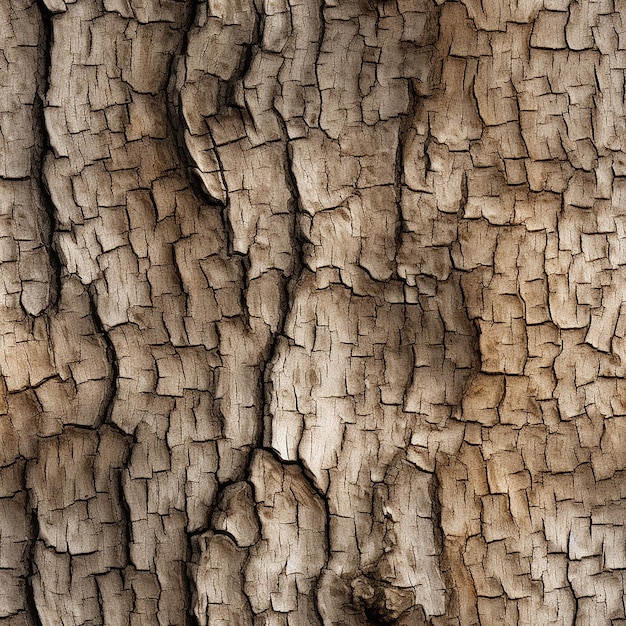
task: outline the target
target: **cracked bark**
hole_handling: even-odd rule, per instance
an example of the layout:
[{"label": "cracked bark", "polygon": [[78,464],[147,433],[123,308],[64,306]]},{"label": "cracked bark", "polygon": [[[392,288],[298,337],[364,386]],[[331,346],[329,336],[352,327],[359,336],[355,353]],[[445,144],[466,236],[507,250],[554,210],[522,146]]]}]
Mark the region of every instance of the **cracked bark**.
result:
[{"label": "cracked bark", "polygon": [[1,8],[0,128],[0,621],[10,626],[140,625],[361,626],[372,624],[462,626],[499,624],[625,625],[626,534],[625,235],[624,3],[620,0],[492,0],[6,0]]}]

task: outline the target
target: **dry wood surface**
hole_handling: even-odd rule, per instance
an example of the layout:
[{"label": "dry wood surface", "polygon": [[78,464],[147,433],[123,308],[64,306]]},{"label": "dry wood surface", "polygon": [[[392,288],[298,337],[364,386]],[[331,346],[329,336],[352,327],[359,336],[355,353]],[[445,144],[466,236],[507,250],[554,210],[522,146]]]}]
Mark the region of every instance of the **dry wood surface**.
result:
[{"label": "dry wood surface", "polygon": [[626,0],[0,0],[0,626],[626,626]]}]

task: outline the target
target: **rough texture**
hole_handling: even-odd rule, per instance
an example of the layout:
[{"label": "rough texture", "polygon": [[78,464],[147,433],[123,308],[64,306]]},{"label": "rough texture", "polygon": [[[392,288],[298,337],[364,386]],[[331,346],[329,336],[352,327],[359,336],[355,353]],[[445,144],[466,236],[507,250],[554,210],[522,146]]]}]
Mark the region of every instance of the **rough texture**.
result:
[{"label": "rough texture", "polygon": [[626,617],[626,1],[614,0],[3,0],[0,4],[0,518],[0,623],[9,626],[364,626],[368,624],[625,626]]}]

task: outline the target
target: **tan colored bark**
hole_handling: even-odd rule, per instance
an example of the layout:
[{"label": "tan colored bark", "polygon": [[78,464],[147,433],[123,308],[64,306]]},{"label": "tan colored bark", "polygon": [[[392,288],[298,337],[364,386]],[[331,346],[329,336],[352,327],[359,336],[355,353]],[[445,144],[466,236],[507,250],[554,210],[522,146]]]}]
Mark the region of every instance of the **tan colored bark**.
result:
[{"label": "tan colored bark", "polygon": [[623,0],[33,0],[5,0],[0,9],[0,375],[0,621],[10,626],[146,625],[363,626],[370,624],[623,626],[626,622],[626,313],[624,40]]}]

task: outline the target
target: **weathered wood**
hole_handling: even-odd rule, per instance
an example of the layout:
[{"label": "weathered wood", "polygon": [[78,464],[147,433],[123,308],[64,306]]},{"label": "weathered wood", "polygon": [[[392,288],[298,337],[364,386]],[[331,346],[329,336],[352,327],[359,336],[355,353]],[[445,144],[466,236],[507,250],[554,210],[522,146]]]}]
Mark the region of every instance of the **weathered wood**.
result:
[{"label": "weathered wood", "polygon": [[9,626],[147,625],[362,626],[368,624],[617,626],[626,624],[626,243],[625,10],[623,0],[4,0],[0,7],[0,601],[0,622]]}]

